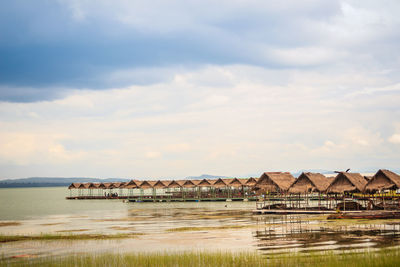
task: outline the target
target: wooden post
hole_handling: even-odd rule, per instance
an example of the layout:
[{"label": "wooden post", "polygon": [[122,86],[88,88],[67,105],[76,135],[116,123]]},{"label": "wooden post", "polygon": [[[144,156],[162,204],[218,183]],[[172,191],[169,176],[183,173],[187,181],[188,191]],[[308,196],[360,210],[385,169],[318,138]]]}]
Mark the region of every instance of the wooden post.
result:
[{"label": "wooden post", "polygon": [[343,193],[343,209],[345,212],[346,208],[345,197],[345,193]]},{"label": "wooden post", "polygon": [[321,195],[319,191],[318,194],[318,209],[321,210]]},{"label": "wooden post", "polygon": [[299,193],[298,196],[298,202],[297,200],[298,204],[298,209],[300,209],[300,205],[301,193]]},{"label": "wooden post", "polygon": [[305,209],[306,211],[309,205],[309,199],[308,190],[306,193],[307,198],[306,196],[306,204]]},{"label": "wooden post", "polygon": [[384,211],[386,208],[385,197],[384,193],[382,193],[382,197],[383,207]]}]

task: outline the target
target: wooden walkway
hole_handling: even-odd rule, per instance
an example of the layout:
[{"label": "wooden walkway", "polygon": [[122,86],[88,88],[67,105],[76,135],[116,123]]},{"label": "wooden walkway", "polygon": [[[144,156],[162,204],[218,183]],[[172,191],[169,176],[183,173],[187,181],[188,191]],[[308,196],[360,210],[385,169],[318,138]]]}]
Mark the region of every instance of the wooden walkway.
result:
[{"label": "wooden walkway", "polygon": [[155,196],[157,197],[149,196],[113,196],[115,197],[107,196],[70,196],[65,199],[74,200],[96,200],[115,199],[119,199],[126,200],[130,202],[216,202],[221,201],[219,202],[232,201],[257,201],[257,197],[246,197],[248,198],[240,197],[215,197],[183,198],[176,198],[164,196]]}]

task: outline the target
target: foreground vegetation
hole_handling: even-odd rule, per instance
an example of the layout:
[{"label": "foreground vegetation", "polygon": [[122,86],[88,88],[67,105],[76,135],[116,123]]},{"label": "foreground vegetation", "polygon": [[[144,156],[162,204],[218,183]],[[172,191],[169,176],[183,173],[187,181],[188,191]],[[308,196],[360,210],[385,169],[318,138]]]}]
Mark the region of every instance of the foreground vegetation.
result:
[{"label": "foreground vegetation", "polygon": [[319,266],[334,267],[353,266],[357,267],[372,266],[398,266],[400,261],[400,248],[358,253],[338,253],[326,252],[315,254],[290,254],[267,256],[252,252],[233,253],[227,252],[216,252],[214,253],[206,252],[158,253],[113,254],[102,254],[76,255],[64,257],[57,257],[22,259],[2,259],[0,265],[7,266],[113,266],[160,266],[164,267],[175,266],[220,266],[224,267],[255,266]]},{"label": "foreground vegetation", "polygon": [[0,243],[12,242],[21,241],[30,241],[51,240],[89,240],[93,239],[97,240],[102,239],[115,239],[130,238],[134,238],[142,234],[136,233],[131,233],[129,234],[106,234],[108,235],[102,234],[53,234],[27,235],[0,235]]}]

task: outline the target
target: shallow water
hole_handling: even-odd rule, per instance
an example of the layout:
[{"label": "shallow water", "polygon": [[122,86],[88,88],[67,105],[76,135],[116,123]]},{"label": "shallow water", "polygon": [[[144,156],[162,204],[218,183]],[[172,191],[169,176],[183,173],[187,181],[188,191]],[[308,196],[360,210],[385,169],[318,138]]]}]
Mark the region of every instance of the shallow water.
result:
[{"label": "shallow water", "polygon": [[[113,240],[64,240],[42,241],[20,241],[0,244],[0,248],[4,258],[21,254],[40,255],[60,255],[73,253],[132,252],[200,250],[257,251],[263,253],[306,252],[330,250],[344,250],[375,249],[400,245],[400,220],[381,221],[372,223],[366,222],[344,224],[337,221],[329,221],[320,216],[298,215],[279,216],[275,215],[254,215],[250,212],[255,208],[255,202],[214,202],[130,203],[119,200],[65,200],[69,190],[63,188],[25,188],[21,189],[0,189],[0,233],[4,235],[20,234],[25,235],[35,235],[43,233],[68,234],[93,233],[111,234],[124,233],[139,233],[144,235],[132,238]],[[172,231],[183,227],[203,227],[189,231]],[[1,226],[2,222],[14,222],[14,224]]]}]

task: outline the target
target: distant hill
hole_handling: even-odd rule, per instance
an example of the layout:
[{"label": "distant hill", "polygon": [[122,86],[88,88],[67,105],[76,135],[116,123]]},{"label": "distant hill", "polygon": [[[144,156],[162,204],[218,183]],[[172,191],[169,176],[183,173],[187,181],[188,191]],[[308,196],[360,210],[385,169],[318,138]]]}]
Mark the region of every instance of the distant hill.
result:
[{"label": "distant hill", "polygon": [[124,182],[129,181],[129,179],[115,178],[102,179],[96,178],[85,178],[81,177],[67,178],[62,178],[40,177],[30,177],[32,178],[10,179],[4,180],[0,180],[0,188],[24,187],[48,187],[63,186],[67,186],[73,183],[101,182]]},{"label": "distant hill", "polygon": [[202,174],[201,176],[190,176],[186,177],[186,179],[195,180],[210,179],[227,178],[229,177],[225,176],[218,176],[206,174]]}]

